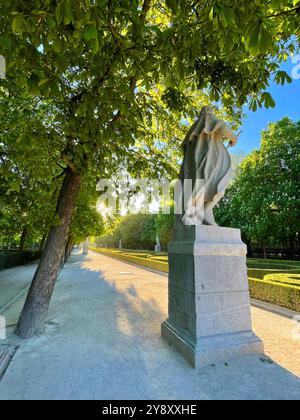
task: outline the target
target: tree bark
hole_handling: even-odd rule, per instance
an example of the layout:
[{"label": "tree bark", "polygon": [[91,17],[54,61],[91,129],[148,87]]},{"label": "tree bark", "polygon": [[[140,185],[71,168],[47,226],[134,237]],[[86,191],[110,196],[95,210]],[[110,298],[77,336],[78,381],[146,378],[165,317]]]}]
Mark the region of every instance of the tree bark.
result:
[{"label": "tree bark", "polygon": [[268,259],[267,258],[266,248],[264,244],[263,247],[263,251],[264,259]]},{"label": "tree bark", "polygon": [[19,246],[19,251],[23,251],[24,249],[25,244],[28,234],[28,228],[25,226],[22,232],[22,233]]},{"label": "tree bark", "polygon": [[39,249],[39,251],[43,251],[45,243],[47,238],[47,234],[44,234],[41,241]]},{"label": "tree bark", "polygon": [[56,212],[61,224],[52,227],[48,236],[43,254],[33,280],[23,309],[20,316],[16,330],[16,334],[23,338],[29,338],[44,332],[45,325],[48,311],[55,284],[59,273],[64,256],[66,242],[70,225],[76,204],[76,198],[80,189],[80,175],[68,168],[65,177],[58,200]]},{"label": "tree bark", "polygon": [[73,247],[73,240],[71,236],[68,239],[65,250],[65,255],[64,260],[65,264],[68,260],[71,254]]}]

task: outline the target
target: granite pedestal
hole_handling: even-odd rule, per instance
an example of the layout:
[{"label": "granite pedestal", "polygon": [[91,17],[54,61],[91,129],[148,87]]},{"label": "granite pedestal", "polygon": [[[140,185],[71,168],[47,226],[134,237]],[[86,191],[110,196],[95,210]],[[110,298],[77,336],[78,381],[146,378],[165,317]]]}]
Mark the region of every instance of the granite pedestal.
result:
[{"label": "granite pedestal", "polygon": [[202,367],[221,362],[227,362],[238,355],[263,354],[263,345],[259,338],[253,333],[251,316],[249,291],[246,262],[247,247],[241,240],[240,230],[210,226],[184,226],[180,224],[175,228],[174,237],[169,246],[169,319],[162,324],[162,335],[170,344],[174,345],[195,368]]}]

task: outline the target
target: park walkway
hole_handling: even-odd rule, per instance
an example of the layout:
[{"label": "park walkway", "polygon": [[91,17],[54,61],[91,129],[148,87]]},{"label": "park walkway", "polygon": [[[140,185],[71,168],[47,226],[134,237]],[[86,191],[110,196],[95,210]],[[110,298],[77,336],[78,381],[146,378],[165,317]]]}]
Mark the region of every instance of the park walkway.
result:
[{"label": "park walkway", "polygon": [[[221,365],[204,369],[198,372],[191,368],[181,356],[160,338],[160,324],[167,316],[167,280],[165,276],[155,273],[91,252],[86,258],[75,254],[66,266],[57,284],[50,311],[46,334],[28,341],[22,341],[12,335],[0,345],[10,344],[21,345],[0,384],[0,400],[11,399],[222,399],[300,399],[300,364],[299,342],[293,341],[291,320],[257,308],[253,308],[254,330],[265,342],[267,354],[276,362],[272,364],[257,357],[247,357],[230,362],[228,366]],[[0,272],[0,296],[4,296],[2,278],[11,278],[12,282],[24,286],[29,282],[34,269],[33,265]],[[12,331],[25,298],[22,294],[4,313]]]}]

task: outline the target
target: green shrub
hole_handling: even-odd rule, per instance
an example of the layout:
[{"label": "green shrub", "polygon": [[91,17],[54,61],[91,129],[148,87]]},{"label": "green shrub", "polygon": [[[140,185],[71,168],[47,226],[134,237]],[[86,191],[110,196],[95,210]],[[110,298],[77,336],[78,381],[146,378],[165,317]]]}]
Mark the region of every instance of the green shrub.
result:
[{"label": "green shrub", "polygon": [[150,256],[151,260],[156,261],[160,261],[166,263],[168,263],[168,256],[152,256],[151,258]]},{"label": "green shrub", "polygon": [[300,287],[300,275],[298,274],[287,274],[281,273],[279,274],[270,274],[265,276],[264,280],[267,281],[277,283],[288,284]]},{"label": "green shrub", "polygon": [[250,268],[252,269],[248,269],[248,277],[263,280],[265,279],[265,277],[270,275],[272,276],[279,275],[284,274],[282,275],[295,274],[300,274],[300,270],[295,269],[293,270],[273,269],[268,269]]},{"label": "green shrub", "polygon": [[4,251],[0,251],[0,270],[2,270],[21,265],[28,263],[37,259],[40,258],[41,253],[38,251],[25,251],[19,252],[21,251],[2,250]]},{"label": "green shrub", "polygon": [[298,312],[300,311],[300,287],[286,284],[264,281],[256,279],[249,278],[250,292],[251,297],[255,299],[264,301],[284,307]]}]

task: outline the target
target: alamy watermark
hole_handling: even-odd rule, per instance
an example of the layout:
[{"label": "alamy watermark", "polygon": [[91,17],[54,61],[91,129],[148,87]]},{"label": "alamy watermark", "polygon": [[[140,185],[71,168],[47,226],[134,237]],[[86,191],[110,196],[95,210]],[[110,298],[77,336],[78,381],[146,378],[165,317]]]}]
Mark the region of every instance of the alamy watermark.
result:
[{"label": "alamy watermark", "polygon": [[0,55],[0,80],[2,80],[6,79],[6,60],[4,56]]},{"label": "alamy watermark", "polygon": [[1,316],[0,317],[0,340],[6,340],[6,321],[5,317]]},{"label": "alamy watermark", "polygon": [[194,180],[188,179],[181,181],[177,179],[172,181],[155,179],[149,180],[128,179],[128,177],[120,178],[116,180],[104,179],[99,181],[97,185],[97,191],[101,192],[97,204],[97,210],[102,214],[118,214],[122,215],[129,214],[163,214],[168,215],[174,212],[175,215],[182,215],[186,224],[201,224],[204,217],[204,208],[205,184],[204,180],[198,179]]},{"label": "alamy watermark", "polygon": [[299,80],[300,78],[300,55],[296,55],[292,57],[292,64],[294,64],[295,65],[292,70],[292,78],[296,80]]}]

